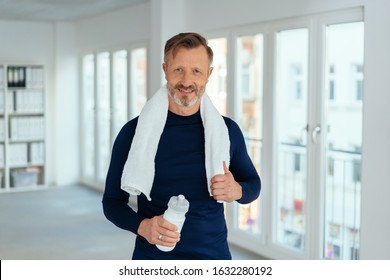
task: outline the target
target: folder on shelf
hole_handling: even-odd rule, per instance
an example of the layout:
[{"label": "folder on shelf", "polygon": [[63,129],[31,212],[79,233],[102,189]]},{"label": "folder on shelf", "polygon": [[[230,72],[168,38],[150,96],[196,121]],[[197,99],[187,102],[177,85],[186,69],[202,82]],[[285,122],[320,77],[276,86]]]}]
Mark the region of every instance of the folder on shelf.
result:
[{"label": "folder on shelf", "polygon": [[10,153],[9,156],[9,161],[11,166],[23,165],[27,165],[28,163],[28,148],[27,143],[11,143],[9,146]]},{"label": "folder on shelf", "polygon": [[40,116],[33,116],[29,117],[21,116],[13,116],[10,120],[10,139],[15,141],[16,140],[23,140],[27,141],[34,140],[44,140],[44,118]]}]

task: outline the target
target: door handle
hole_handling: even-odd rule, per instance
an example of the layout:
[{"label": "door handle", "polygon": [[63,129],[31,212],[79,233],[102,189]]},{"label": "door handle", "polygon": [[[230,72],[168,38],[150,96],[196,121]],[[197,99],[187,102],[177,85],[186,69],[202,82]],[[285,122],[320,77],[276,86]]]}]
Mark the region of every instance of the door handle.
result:
[{"label": "door handle", "polygon": [[321,132],[321,128],[320,125],[315,126],[312,130],[311,137],[312,137],[312,141],[315,145],[317,142],[317,135]]}]

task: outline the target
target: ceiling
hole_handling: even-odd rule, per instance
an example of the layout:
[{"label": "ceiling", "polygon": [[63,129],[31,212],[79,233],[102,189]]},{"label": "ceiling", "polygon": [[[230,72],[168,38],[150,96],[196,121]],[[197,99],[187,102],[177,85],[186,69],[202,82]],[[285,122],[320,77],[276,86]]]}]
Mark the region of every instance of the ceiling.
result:
[{"label": "ceiling", "polygon": [[39,21],[72,21],[101,14],[140,4],[141,3],[148,2],[148,0],[0,0],[0,20],[16,20]]}]

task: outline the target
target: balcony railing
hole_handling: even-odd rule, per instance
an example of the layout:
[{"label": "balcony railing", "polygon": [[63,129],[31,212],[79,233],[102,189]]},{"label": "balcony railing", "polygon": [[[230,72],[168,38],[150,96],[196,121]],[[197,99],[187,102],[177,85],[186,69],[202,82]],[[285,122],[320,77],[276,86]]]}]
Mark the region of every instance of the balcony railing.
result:
[{"label": "balcony railing", "polygon": [[[324,228],[323,258],[334,259],[359,259],[360,212],[361,190],[361,151],[351,151],[331,148],[326,150],[324,158],[326,168],[323,170],[324,186],[323,193],[324,205],[323,230]],[[296,143],[281,143],[278,156],[277,201],[277,239],[279,243],[300,250],[304,249],[305,239],[306,211],[305,207],[307,187],[311,188],[313,186],[307,186],[307,180],[306,167],[307,163],[306,146]],[[260,139],[246,138],[248,152],[259,171],[262,141]],[[243,220],[253,220],[250,216]]]}]

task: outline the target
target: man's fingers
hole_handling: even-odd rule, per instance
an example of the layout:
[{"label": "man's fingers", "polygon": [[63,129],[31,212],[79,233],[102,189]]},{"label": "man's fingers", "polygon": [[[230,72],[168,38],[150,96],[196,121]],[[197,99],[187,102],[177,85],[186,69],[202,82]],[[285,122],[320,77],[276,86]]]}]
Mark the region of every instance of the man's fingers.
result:
[{"label": "man's fingers", "polygon": [[212,184],[220,182],[224,182],[226,179],[226,175],[224,174],[217,174],[219,175],[215,175],[211,180],[211,182]]},{"label": "man's fingers", "polygon": [[163,235],[162,233],[161,238],[158,238],[158,240],[162,241],[160,242],[175,244],[180,241],[180,238],[178,237],[173,238],[167,235]]},{"label": "man's fingers", "polygon": [[178,230],[177,226],[171,223],[164,219],[163,220],[163,216],[161,216],[161,220],[159,222],[159,226],[170,231],[176,232]]},{"label": "man's fingers", "polygon": [[225,161],[223,161],[223,165],[224,171],[225,174],[229,174],[230,172],[227,166]]},{"label": "man's fingers", "polygon": [[226,191],[224,188],[220,188],[214,187],[212,190],[212,195],[214,196],[223,195]]},{"label": "man's fingers", "polygon": [[158,232],[162,235],[177,242],[180,238],[180,233],[176,231],[166,230],[168,229],[161,228]]},{"label": "man's fingers", "polygon": [[155,240],[155,244],[157,244],[167,246],[173,246],[178,242],[180,241],[180,233],[176,231],[178,230],[177,226],[169,222],[162,217],[164,216],[159,216],[158,219],[158,226],[156,230],[157,232],[157,237],[156,235],[157,240]]},{"label": "man's fingers", "polygon": [[231,174],[231,173],[228,168],[225,161],[223,161],[223,168],[224,174],[218,174],[212,177],[211,182],[213,184],[218,182],[222,182],[226,181],[229,177],[225,176],[227,175]]},{"label": "man's fingers", "polygon": [[222,180],[221,182],[217,182],[213,183],[211,187],[212,187],[213,190],[218,189],[224,189],[226,186],[224,182]]}]

